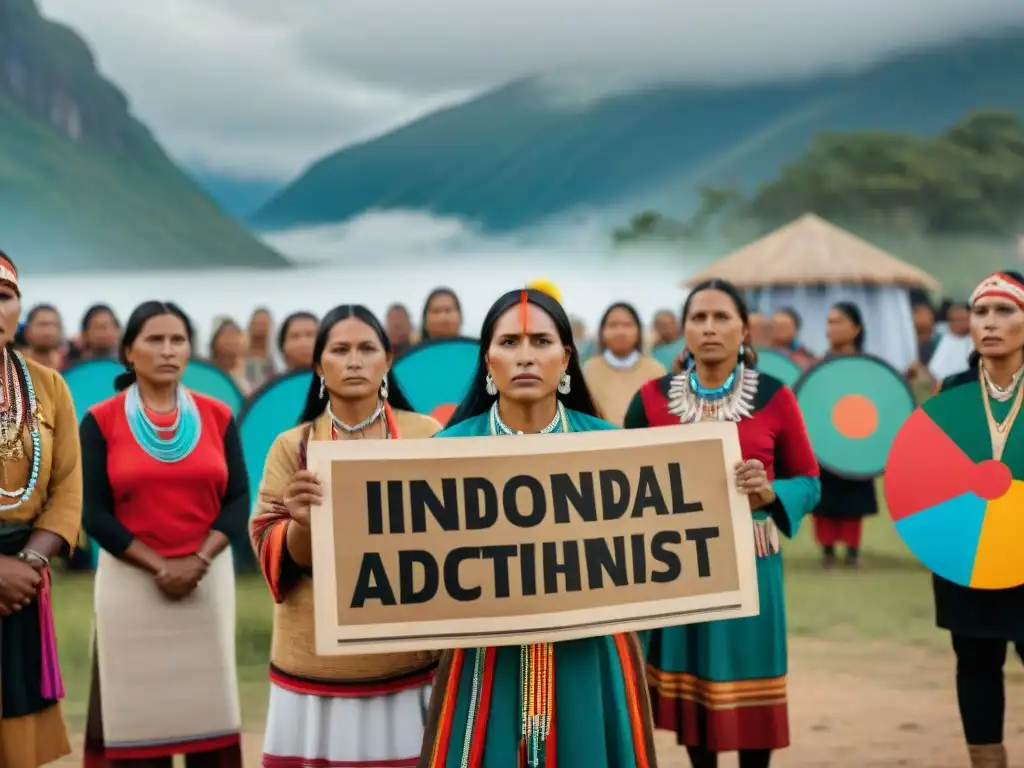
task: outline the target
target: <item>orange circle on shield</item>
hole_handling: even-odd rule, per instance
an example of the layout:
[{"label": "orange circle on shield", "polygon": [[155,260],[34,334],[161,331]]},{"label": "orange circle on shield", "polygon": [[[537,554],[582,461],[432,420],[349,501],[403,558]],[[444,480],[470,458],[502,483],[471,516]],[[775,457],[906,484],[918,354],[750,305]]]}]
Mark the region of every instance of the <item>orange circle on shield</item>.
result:
[{"label": "orange circle on shield", "polygon": [[445,425],[454,413],[457,407],[455,404],[443,404],[434,408],[430,415],[443,426]]},{"label": "orange circle on shield", "polygon": [[849,394],[840,398],[835,404],[832,411],[832,421],[839,434],[850,439],[863,439],[872,435],[878,427],[879,415],[876,407],[870,399],[862,395],[856,394]]}]

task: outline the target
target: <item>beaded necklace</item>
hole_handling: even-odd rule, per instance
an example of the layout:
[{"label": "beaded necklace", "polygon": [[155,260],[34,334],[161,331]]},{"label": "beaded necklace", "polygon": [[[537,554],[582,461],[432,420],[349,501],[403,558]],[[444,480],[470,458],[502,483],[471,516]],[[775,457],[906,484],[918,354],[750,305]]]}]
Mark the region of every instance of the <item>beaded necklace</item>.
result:
[{"label": "beaded necklace", "polygon": [[8,504],[0,504],[0,513],[18,508],[33,495],[39,475],[41,459],[41,443],[38,412],[38,403],[32,380],[24,359],[18,351],[12,355],[5,349],[3,353],[4,372],[3,376],[4,400],[7,407],[0,418],[0,440],[6,441],[0,449],[0,462],[15,461],[24,458],[24,449],[21,443],[23,430],[28,427],[32,446],[32,462],[28,481],[24,487],[14,490],[0,489],[0,497],[15,500]]},{"label": "beaded necklace", "polygon": [[[547,746],[555,703],[554,692],[554,652],[552,643],[520,645],[520,710],[521,740],[526,768],[539,768],[545,764]],[[472,737],[480,705],[481,679],[484,669],[484,652],[477,650],[471,686],[471,696],[461,766],[467,768]],[[564,405],[558,400],[554,419],[539,434],[546,434],[571,431]],[[490,434],[504,436],[525,434],[507,426],[501,419],[496,401],[489,414]]]},{"label": "beaded necklace", "polygon": [[[149,417],[143,405],[137,384],[133,384],[126,392],[125,401],[125,412],[131,433],[139,446],[151,457],[163,463],[177,463],[188,457],[198,445],[202,430],[201,420],[194,399],[185,387],[178,385],[177,390],[177,403],[175,421],[170,427],[162,427],[155,424]],[[173,435],[165,438],[162,434],[173,431]]]},{"label": "beaded necklace", "polygon": [[337,418],[331,410],[329,404],[327,409],[332,421],[332,429],[336,434],[343,432],[350,435],[364,430],[380,418],[384,412],[385,406],[385,399],[378,399],[377,407],[373,413],[367,418],[355,425],[349,425]]},{"label": "beaded necklace", "polygon": [[699,382],[694,365],[671,380],[668,396],[670,413],[679,417],[682,423],[691,423],[705,420],[738,421],[753,414],[753,403],[758,387],[758,372],[739,363],[723,385],[714,389],[703,387]]}]

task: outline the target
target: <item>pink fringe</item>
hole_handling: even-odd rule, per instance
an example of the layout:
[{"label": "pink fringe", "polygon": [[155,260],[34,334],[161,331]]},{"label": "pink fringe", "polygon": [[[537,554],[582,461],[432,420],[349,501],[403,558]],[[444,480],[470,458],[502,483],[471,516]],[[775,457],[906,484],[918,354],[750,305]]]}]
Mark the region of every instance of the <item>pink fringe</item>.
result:
[{"label": "pink fringe", "polygon": [[42,662],[41,695],[45,700],[58,701],[64,699],[66,694],[60,669],[51,599],[51,583],[50,570],[47,568],[42,571],[43,582],[39,592],[38,601],[42,651]]}]

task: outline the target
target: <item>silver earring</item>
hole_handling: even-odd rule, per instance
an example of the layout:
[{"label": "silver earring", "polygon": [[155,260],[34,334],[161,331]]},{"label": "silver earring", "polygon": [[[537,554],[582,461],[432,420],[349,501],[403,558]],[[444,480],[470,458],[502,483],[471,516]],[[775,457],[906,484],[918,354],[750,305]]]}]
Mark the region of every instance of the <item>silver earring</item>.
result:
[{"label": "silver earring", "polygon": [[488,373],[485,378],[485,389],[488,395],[492,396],[496,396],[498,394],[498,390],[490,373]]},{"label": "silver earring", "polygon": [[325,392],[325,380],[323,376],[320,376],[319,398],[323,399]]},{"label": "silver earring", "polygon": [[386,372],[382,380],[380,391],[380,398],[385,401],[388,397],[387,378]]},{"label": "silver earring", "polygon": [[739,357],[741,361],[744,358],[745,352],[745,344],[741,344],[739,350]]},{"label": "silver earring", "polygon": [[568,395],[571,390],[571,376],[565,371],[563,371],[560,378],[557,388],[558,392],[563,395]]}]

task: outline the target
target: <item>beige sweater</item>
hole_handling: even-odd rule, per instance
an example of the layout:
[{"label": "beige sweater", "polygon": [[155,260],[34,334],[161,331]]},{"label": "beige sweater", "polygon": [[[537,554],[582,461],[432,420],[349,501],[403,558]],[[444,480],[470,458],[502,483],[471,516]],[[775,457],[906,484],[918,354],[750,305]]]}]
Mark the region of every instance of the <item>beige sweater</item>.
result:
[{"label": "beige sweater", "polygon": [[584,366],[583,370],[587,385],[596,404],[603,418],[621,427],[630,402],[641,386],[649,380],[663,377],[667,372],[661,364],[653,358],[645,356],[640,357],[636,364],[627,369],[618,369],[611,366],[601,355],[589,359]]}]

